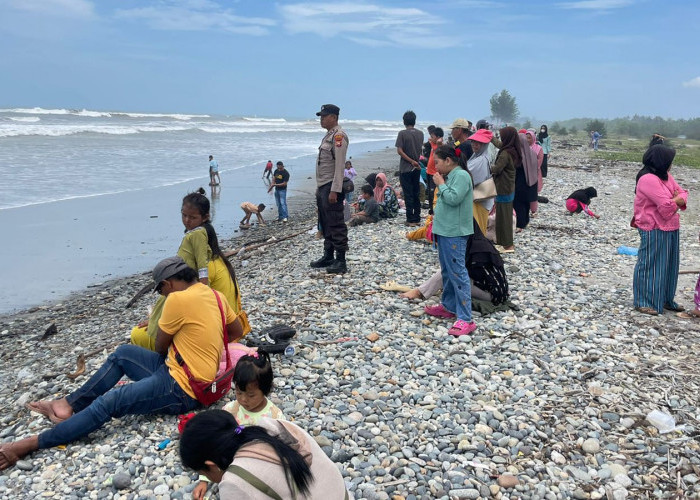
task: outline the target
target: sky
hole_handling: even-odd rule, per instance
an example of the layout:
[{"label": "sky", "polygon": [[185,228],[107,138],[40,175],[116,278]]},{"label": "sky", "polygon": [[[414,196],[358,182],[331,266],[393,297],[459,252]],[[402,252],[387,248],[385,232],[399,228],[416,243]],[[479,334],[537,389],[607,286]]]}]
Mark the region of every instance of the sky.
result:
[{"label": "sky", "polygon": [[611,118],[636,114],[688,119],[700,115],[700,55],[697,38],[700,4],[695,0],[565,0],[557,1],[441,0],[414,2],[378,0],[308,2],[251,0],[0,0],[0,108],[30,107],[307,118],[313,118],[322,103],[336,103],[341,109],[341,118],[399,120],[406,109],[414,109],[420,121],[444,121],[463,116],[473,121],[490,115],[489,97],[505,88],[516,98],[522,116],[550,121],[578,117]]}]

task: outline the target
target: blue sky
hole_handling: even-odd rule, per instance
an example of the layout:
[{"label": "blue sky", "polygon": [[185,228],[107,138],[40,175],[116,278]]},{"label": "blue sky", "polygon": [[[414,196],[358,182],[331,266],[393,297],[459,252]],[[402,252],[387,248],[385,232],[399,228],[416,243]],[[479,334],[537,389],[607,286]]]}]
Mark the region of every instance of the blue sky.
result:
[{"label": "blue sky", "polygon": [[199,0],[0,0],[0,74],[0,107],[31,107],[303,117],[311,117],[323,102],[341,106],[341,118],[399,120],[404,110],[413,108],[421,121],[445,121],[460,116],[474,120],[489,115],[489,97],[505,87],[516,97],[522,115],[548,120],[585,116],[607,118],[636,114],[681,118],[697,117],[700,106],[700,55],[697,38],[700,2],[637,0],[564,0],[553,2],[462,0],[420,2],[358,1],[290,2]]}]

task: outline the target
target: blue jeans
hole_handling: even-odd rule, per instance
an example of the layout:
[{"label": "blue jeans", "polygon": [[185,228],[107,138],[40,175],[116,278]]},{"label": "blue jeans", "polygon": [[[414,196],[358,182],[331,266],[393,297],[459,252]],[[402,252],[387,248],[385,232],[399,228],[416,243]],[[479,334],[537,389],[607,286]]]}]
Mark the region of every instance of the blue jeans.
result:
[{"label": "blue jeans", "polygon": [[[113,417],[121,417],[128,414],[181,414],[201,407],[200,403],[188,395],[171,376],[164,358],[159,354],[135,345],[122,345],[109,355],[102,367],[79,389],[66,397],[74,412],[72,417],[39,435],[39,448],[44,449],[74,441],[100,428]],[[124,374],[135,382],[113,388]]]},{"label": "blue jeans", "polygon": [[279,189],[275,188],[275,199],[277,206],[279,215],[277,220],[288,218],[288,213],[286,199],[287,189]]},{"label": "blue jeans", "polygon": [[455,313],[457,319],[472,322],[471,301],[471,286],[470,279],[465,263],[467,242],[470,236],[448,237],[438,236],[437,244],[442,277],[443,289],[441,300],[442,305],[449,311]]}]

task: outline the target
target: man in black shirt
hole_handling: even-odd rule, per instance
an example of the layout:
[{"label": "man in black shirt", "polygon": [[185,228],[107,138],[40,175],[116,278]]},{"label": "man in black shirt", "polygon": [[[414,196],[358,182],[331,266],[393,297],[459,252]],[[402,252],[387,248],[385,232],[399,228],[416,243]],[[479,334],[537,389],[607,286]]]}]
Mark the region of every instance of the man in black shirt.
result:
[{"label": "man in black shirt", "polygon": [[274,182],[269,186],[268,193],[275,187],[275,198],[278,210],[278,221],[287,222],[288,220],[288,213],[286,199],[288,181],[290,177],[289,172],[285,169],[282,161],[277,161],[277,168],[274,173]]}]

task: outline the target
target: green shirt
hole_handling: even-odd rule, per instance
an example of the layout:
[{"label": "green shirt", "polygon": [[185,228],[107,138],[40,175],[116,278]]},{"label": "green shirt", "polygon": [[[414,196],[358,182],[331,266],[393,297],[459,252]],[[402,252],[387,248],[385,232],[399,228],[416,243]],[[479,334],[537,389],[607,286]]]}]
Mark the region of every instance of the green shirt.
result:
[{"label": "green shirt", "polygon": [[208,244],[208,238],[206,229],[200,226],[186,233],[176,254],[181,257],[189,267],[198,271],[199,279],[208,277],[208,264],[212,256],[212,251]]},{"label": "green shirt", "polygon": [[445,184],[439,186],[437,192],[437,201],[434,211],[433,230],[434,234],[447,237],[466,236],[473,234],[473,189],[471,177],[468,172],[460,167],[456,167],[449,174]]}]

